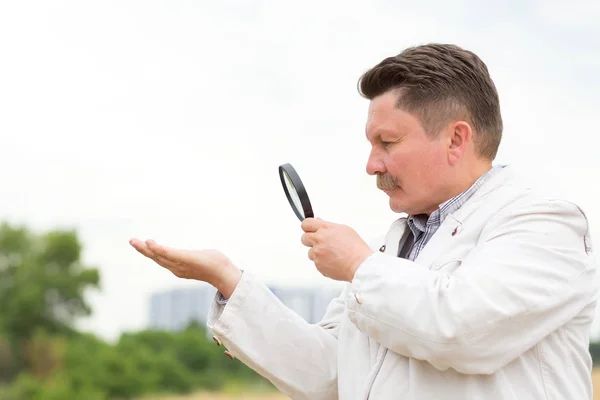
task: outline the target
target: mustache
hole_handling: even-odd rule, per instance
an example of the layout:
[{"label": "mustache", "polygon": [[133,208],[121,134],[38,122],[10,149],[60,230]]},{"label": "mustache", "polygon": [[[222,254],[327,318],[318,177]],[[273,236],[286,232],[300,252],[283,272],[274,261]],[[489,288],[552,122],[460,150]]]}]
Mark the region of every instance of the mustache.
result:
[{"label": "mustache", "polygon": [[397,180],[392,176],[388,174],[378,174],[377,177],[377,185],[378,189],[383,190],[392,190],[396,188],[397,186]]}]

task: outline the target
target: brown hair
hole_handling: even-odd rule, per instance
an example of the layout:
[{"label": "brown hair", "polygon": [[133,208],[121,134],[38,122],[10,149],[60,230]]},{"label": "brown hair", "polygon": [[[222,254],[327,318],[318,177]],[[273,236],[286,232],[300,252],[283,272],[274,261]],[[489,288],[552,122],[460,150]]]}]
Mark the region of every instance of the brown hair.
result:
[{"label": "brown hair", "polygon": [[359,81],[359,91],[362,96],[370,100],[391,90],[397,90],[399,95],[397,106],[418,116],[429,136],[435,136],[444,125],[452,119],[459,118],[466,119],[474,129],[473,138],[477,152],[480,156],[493,160],[496,156],[502,135],[503,125],[500,109],[498,93],[485,64],[477,55],[454,45],[446,44],[428,44],[408,48],[398,55],[386,58],[362,75]]}]

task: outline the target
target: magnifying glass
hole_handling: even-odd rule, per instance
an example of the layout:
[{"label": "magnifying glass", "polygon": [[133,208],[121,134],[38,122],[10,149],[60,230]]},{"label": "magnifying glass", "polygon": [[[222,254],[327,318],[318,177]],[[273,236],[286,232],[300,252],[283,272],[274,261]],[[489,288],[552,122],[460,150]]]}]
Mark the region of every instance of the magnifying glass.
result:
[{"label": "magnifying glass", "polygon": [[305,188],[297,173],[291,164],[287,163],[279,166],[279,173],[282,185],[289,202],[294,212],[301,222],[306,218],[313,218],[314,216],[311,204]]}]

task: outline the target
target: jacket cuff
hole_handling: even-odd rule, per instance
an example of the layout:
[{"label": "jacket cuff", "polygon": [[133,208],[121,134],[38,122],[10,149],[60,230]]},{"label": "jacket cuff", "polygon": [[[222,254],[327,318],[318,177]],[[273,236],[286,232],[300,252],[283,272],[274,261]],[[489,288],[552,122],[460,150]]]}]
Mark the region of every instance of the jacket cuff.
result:
[{"label": "jacket cuff", "polygon": [[242,271],[242,276],[231,296],[226,300],[221,293],[217,292],[209,310],[207,321],[208,328],[218,335],[225,335],[232,330],[235,323],[238,318],[237,316],[243,308],[254,287],[252,283],[252,274],[247,271]]},{"label": "jacket cuff", "polygon": [[[368,304],[374,301],[369,302],[369,298],[364,297],[378,291],[376,283],[387,276],[389,272],[393,271],[394,275],[405,274],[407,283],[414,275],[414,262],[379,252],[375,252],[366,258],[356,271],[353,279],[350,284],[349,294],[347,298],[347,306],[351,314],[350,319],[354,319],[352,313],[366,311],[371,308]],[[405,268],[399,268],[398,263],[406,263]]]},{"label": "jacket cuff", "polygon": [[381,253],[375,252],[365,259],[357,269],[353,278],[350,284],[349,294],[347,298],[347,305],[350,310],[357,312],[363,302],[361,290],[362,285],[374,268],[374,265],[377,264],[380,257],[385,256]]}]

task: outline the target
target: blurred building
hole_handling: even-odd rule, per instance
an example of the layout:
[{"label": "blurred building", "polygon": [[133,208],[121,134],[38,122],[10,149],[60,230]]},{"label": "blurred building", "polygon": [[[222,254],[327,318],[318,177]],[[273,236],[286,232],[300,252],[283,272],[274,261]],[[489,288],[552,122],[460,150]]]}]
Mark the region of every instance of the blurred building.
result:
[{"label": "blurred building", "polygon": [[[150,297],[149,318],[149,328],[154,329],[177,331],[183,329],[193,321],[205,325],[209,309],[217,290],[208,284],[199,283],[195,288],[177,288],[162,292],[155,293]],[[309,323],[316,323],[323,317],[329,302],[340,294],[341,288],[294,288],[270,286],[269,288],[279,300]]]}]

